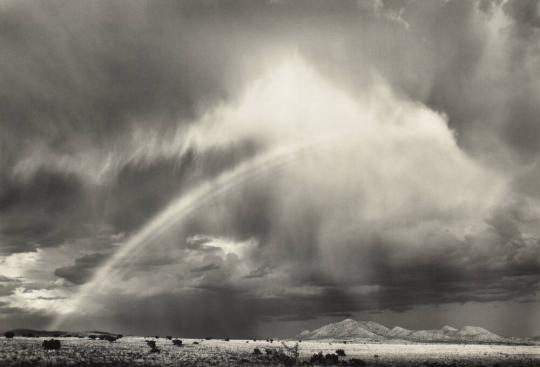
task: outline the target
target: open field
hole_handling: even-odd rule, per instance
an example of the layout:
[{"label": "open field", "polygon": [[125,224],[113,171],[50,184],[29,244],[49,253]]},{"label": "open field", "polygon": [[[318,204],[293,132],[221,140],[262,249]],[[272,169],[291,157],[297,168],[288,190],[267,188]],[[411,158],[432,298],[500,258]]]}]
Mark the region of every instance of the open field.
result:
[{"label": "open field", "polygon": [[[472,345],[442,344],[372,344],[307,341],[299,343],[297,357],[294,351],[295,341],[289,341],[215,340],[183,339],[183,347],[174,346],[171,341],[163,338],[157,339],[155,343],[160,353],[150,353],[150,348],[143,337],[126,337],[111,343],[107,341],[75,338],[58,338],[62,344],[60,351],[44,350],[41,345],[44,338],[31,338],[18,337],[11,339],[0,339],[0,366],[106,366],[195,366],[276,365],[328,365],[323,362],[309,361],[313,354],[320,352],[333,354],[337,349],[343,349],[346,355],[339,358],[338,365],[396,366],[540,366],[540,346]],[[255,356],[253,348],[258,348],[262,353]]]}]

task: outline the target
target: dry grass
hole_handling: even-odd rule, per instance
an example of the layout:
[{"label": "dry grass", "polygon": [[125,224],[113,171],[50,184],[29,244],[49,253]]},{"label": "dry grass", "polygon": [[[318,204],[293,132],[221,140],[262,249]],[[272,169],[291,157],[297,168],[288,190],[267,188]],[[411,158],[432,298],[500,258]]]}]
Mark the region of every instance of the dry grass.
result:
[{"label": "dry grass", "polygon": [[[177,347],[170,340],[164,339],[155,340],[160,353],[151,353],[145,339],[140,337],[125,337],[113,343],[107,341],[73,338],[60,338],[62,345],[60,350],[56,351],[42,349],[43,338],[30,338],[16,337],[12,339],[0,338],[0,366],[107,366],[265,366],[307,365],[311,356],[319,352],[333,354],[336,349],[342,349],[347,356],[338,358],[340,366],[350,364],[351,359],[356,359],[356,363],[364,362],[366,366],[501,366],[540,366],[540,346],[471,345],[435,344],[375,344],[315,342],[304,341],[298,345],[297,355],[290,351],[295,351],[296,341],[279,342],[236,340],[225,341],[219,340],[183,339],[185,346]],[[255,347],[264,352],[260,355],[252,354]],[[192,344],[195,340],[200,344]]]}]

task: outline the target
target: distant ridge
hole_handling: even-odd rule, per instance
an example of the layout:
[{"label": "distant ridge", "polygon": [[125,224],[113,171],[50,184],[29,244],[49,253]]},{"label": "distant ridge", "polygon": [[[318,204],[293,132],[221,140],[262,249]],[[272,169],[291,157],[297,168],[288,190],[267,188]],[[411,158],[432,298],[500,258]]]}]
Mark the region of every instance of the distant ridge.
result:
[{"label": "distant ridge", "polygon": [[46,330],[24,329],[13,329],[8,331],[12,332],[15,336],[36,337],[70,337],[68,336],[77,337],[86,337],[92,335],[98,336],[103,335],[109,335],[116,336],[120,334],[118,334],[101,331],[74,331]]},{"label": "distant ridge", "polygon": [[515,338],[505,338],[480,327],[472,326],[465,326],[459,329],[447,325],[440,329],[426,330],[410,330],[397,326],[391,329],[372,321],[358,321],[351,319],[345,319],[343,321],[326,325],[312,331],[306,330],[297,335],[297,338],[305,340],[320,340],[324,339],[345,340],[387,341],[392,339],[419,342],[446,342],[469,343],[524,343],[534,341],[534,338],[521,339]]}]

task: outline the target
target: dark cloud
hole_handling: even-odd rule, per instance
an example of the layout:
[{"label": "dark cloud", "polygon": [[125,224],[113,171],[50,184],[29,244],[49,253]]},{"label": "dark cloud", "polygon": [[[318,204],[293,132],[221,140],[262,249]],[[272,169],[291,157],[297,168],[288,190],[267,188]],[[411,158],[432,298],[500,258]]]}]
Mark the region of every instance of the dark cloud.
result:
[{"label": "dark cloud", "polygon": [[107,259],[108,255],[101,253],[92,253],[94,254],[89,254],[76,259],[73,265],[56,269],[55,268],[54,274],[59,277],[67,280],[72,283],[77,284],[81,284],[86,282],[92,275],[96,267],[97,267]]},{"label": "dark cloud", "polygon": [[540,28],[540,15],[539,6],[538,2],[531,0],[522,1],[516,0],[511,0],[506,2],[503,6],[503,10],[513,19],[521,26],[528,27],[536,28]]}]

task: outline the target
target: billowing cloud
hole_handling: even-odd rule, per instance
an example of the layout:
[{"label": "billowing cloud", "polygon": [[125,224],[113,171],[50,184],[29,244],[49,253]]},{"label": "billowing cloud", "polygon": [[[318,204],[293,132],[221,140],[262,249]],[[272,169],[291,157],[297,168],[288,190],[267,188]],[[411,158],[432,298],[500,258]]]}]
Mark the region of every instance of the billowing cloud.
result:
[{"label": "billowing cloud", "polygon": [[[396,312],[443,304],[537,301],[540,273],[539,130],[540,75],[539,8],[535,1],[348,1],[337,4],[324,1],[266,2],[107,2],[5,2],[0,9],[0,43],[5,51],[0,66],[0,305],[14,327],[28,316],[37,326],[54,317],[51,309],[68,314],[65,326],[84,327],[84,319],[109,327],[145,334],[158,324],[145,310],[153,309],[165,319],[161,330],[171,333],[170,325],[183,325],[179,332],[203,336],[206,332],[234,336],[260,333],[258,322],[338,317],[359,311]],[[139,243],[128,255],[117,259],[113,255],[176,202],[202,187],[213,195],[209,202],[196,201],[188,216],[168,219],[167,226]],[[112,260],[115,265],[85,300],[85,316],[68,307],[81,288],[88,287],[97,271]],[[218,177],[241,170],[224,188]]]}]

